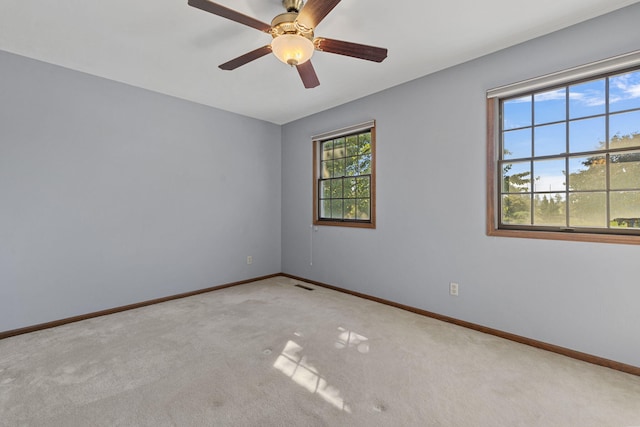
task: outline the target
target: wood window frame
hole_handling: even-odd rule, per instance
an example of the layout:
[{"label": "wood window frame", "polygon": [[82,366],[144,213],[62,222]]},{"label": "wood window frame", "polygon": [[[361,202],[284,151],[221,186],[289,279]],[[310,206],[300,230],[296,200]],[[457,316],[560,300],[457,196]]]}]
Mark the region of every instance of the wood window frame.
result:
[{"label": "wood window frame", "polygon": [[[312,137],[313,153],[313,178],[312,182],[313,192],[313,226],[333,226],[372,229],[376,229],[376,125],[375,121],[369,121],[364,123],[333,131],[328,132],[318,135]],[[318,185],[320,166],[320,149],[321,143],[329,139],[340,137],[366,130],[369,130],[371,134],[371,155],[370,200],[370,217],[368,221],[356,220],[341,220],[321,219],[319,216],[319,202]]]},{"label": "wood window frame", "polygon": [[609,234],[574,231],[576,229],[555,231],[537,230],[521,230],[501,228],[498,227],[499,220],[498,185],[502,177],[498,169],[499,125],[499,99],[496,97],[487,99],[486,108],[487,112],[486,135],[487,140],[486,153],[487,174],[486,195],[487,202],[486,213],[486,234],[489,236],[540,239],[583,242],[590,242],[640,245],[640,236],[636,235]]},{"label": "wood window frame", "polygon": [[640,50],[636,50],[571,68],[491,89],[487,91],[486,156],[487,173],[486,196],[487,203],[486,212],[486,234],[490,236],[572,241],[640,245],[640,235],[611,234],[571,231],[522,230],[499,228],[498,191],[498,182],[501,182],[502,175],[498,169],[498,152],[500,132],[499,102],[501,98],[506,98],[516,94],[536,91],[540,89],[563,85],[575,81],[591,78],[598,75],[610,74],[640,66]]}]

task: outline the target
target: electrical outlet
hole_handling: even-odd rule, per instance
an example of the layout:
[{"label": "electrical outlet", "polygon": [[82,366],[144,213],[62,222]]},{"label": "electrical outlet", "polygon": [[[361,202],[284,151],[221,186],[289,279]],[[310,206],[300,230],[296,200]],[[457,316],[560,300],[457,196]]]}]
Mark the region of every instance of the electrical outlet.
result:
[{"label": "electrical outlet", "polygon": [[247,256],[246,261],[246,262],[248,265],[252,264],[253,260],[252,256]]},{"label": "electrical outlet", "polygon": [[459,284],[454,282],[450,282],[449,288],[450,292],[450,295],[454,296],[458,296],[459,294]]}]

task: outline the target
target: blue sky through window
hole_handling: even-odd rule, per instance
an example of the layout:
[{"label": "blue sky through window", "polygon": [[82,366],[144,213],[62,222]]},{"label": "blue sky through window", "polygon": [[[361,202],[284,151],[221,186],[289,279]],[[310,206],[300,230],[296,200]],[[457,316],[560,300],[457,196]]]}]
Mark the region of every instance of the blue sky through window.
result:
[{"label": "blue sky through window", "polygon": [[572,119],[602,114],[606,113],[606,79],[597,80],[569,87],[569,118]]},{"label": "blue sky through window", "polygon": [[570,152],[574,153],[581,152],[592,151],[607,148],[604,146],[606,131],[606,122],[604,116],[571,121],[569,125],[569,144]]},{"label": "blue sky through window", "polygon": [[566,119],[566,89],[563,89],[534,94],[534,116],[536,125],[561,121]]},{"label": "blue sky through window", "polygon": [[[565,155],[596,151],[606,149],[607,125],[609,126],[609,138],[640,134],[640,70],[609,77],[608,109],[610,114],[607,121],[607,79],[603,78],[507,100],[503,102],[502,110],[503,116],[503,159],[526,159],[534,156],[532,176],[534,191],[564,191],[567,183]],[[569,160],[569,173],[574,173],[582,169],[581,162],[586,161],[584,156],[572,156]],[[530,168],[528,161],[511,163],[512,167],[508,174],[523,172]],[[535,157],[557,155],[562,157],[536,161]],[[567,154],[567,135],[569,150]]]},{"label": "blue sky through window", "polygon": [[640,108],[640,71],[635,71],[635,72],[614,76],[610,78],[609,98],[610,111],[613,112],[636,108]]},{"label": "blue sky through window", "polygon": [[[568,88],[569,102],[569,119],[575,119],[604,114],[606,110],[606,79],[600,79],[559,89],[538,93],[533,96],[527,96],[506,100],[503,105],[503,130],[507,130],[531,126],[532,110],[535,115],[535,121],[536,125],[566,120],[566,93]],[[609,77],[609,109],[611,113],[640,108],[640,71],[633,72]],[[621,116],[620,120],[628,120],[628,125],[618,126],[622,129],[635,129],[635,132],[640,132],[640,125],[636,116],[627,118]]]}]

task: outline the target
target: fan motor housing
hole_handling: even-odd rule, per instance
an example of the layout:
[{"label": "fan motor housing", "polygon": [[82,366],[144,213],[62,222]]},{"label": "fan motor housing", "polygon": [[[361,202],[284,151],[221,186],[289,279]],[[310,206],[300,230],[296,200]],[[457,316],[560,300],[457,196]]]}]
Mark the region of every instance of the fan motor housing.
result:
[{"label": "fan motor housing", "polygon": [[282,0],[283,5],[287,11],[288,12],[299,12],[304,4],[304,0]]},{"label": "fan motor housing", "polygon": [[302,36],[312,41],[313,41],[314,35],[313,30],[305,31],[295,22],[298,16],[298,12],[287,12],[276,16],[271,23],[272,28],[271,32],[273,39],[284,34],[294,34]]}]

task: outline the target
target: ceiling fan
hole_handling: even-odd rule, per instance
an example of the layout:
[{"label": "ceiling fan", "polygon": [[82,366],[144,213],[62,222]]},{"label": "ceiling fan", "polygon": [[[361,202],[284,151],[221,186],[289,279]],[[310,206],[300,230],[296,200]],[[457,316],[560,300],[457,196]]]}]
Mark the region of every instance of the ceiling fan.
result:
[{"label": "ceiling fan", "polygon": [[272,53],[281,61],[297,68],[305,88],[314,88],[320,84],[318,78],[310,60],[315,50],[377,62],[382,62],[387,56],[387,49],[321,37],[314,37],[314,29],[341,0],[306,0],[281,0],[287,12],[277,15],[270,24],[265,23],[216,3],[206,0],[188,0],[188,4],[194,7],[262,31],[271,35],[273,39],[271,43],[233,59],[219,66],[222,70],[233,70],[252,61]]}]

